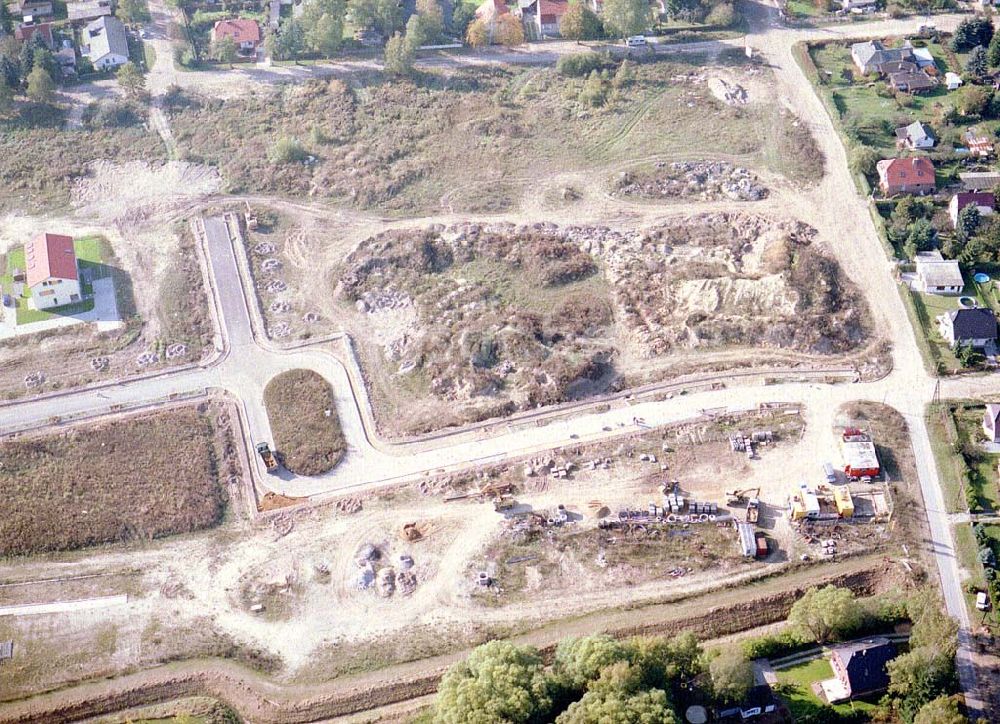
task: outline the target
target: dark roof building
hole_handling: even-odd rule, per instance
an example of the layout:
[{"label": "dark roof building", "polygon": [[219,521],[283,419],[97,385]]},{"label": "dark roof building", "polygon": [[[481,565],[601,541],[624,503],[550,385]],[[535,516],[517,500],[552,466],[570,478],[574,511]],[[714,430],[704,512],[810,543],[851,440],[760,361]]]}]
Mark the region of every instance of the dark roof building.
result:
[{"label": "dark roof building", "polygon": [[791,721],[789,713],[785,706],[775,697],[769,685],[761,684],[752,687],[743,701],[736,705],[720,709],[715,712],[715,721],[726,721],[739,722],[751,720],[756,724],[769,724],[773,723]]},{"label": "dark roof building", "polygon": [[849,698],[879,692],[887,688],[889,683],[887,665],[896,655],[895,645],[886,638],[876,637],[838,646],[833,649],[831,655],[831,665],[836,676],[844,686]]}]

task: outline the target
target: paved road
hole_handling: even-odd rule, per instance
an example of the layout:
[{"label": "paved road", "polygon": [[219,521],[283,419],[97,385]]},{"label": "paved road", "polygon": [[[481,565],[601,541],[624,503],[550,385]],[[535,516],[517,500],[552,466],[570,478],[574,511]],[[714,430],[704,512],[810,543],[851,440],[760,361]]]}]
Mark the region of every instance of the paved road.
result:
[{"label": "paved road", "polygon": [[[890,269],[863,200],[857,195],[848,172],[844,150],[823,107],[792,56],[792,46],[800,40],[834,37],[871,37],[914,31],[920,20],[892,21],[823,29],[789,30],[775,26],[773,8],[751,5],[751,32],[746,41],[763,52],[775,71],[781,92],[776,100],[795,112],[813,129],[827,161],[827,173],[819,187],[812,192],[808,220],[843,242],[838,254],[850,276],[862,280],[878,327],[892,338],[895,368],[890,376],[876,383],[838,386],[787,384],[763,388],[748,386],[692,394],[554,421],[544,427],[505,430],[499,424],[487,435],[472,438],[461,432],[443,436],[418,451],[384,442],[373,446],[374,432],[366,428],[361,408],[369,405],[367,398],[356,396],[342,362],[318,347],[284,353],[255,342],[231,239],[231,231],[222,219],[207,219],[203,228],[214,288],[230,348],[224,359],[215,366],[53,398],[30,400],[0,408],[0,430],[61,415],[105,411],[112,403],[129,405],[210,386],[227,390],[242,400],[250,441],[271,438],[262,403],[262,389],[272,375],[295,366],[313,369],[331,381],[349,448],[345,461],[332,473],[314,479],[261,477],[270,489],[297,495],[325,496],[384,485],[387,481],[488,462],[582,441],[613,437],[635,429],[632,420],[637,415],[653,426],[698,417],[706,408],[753,409],[762,402],[781,401],[805,404],[811,429],[830,431],[836,406],[859,399],[889,403],[901,411],[908,422],[929,523],[930,536],[948,611],[962,623],[959,671],[973,708],[977,709],[975,674],[968,644],[969,617],[964,602],[953,541],[923,415],[935,385],[922,364],[905,310],[891,280]],[[225,71],[177,74],[168,66],[170,54],[157,46],[158,62],[150,84],[155,93],[171,81],[214,88],[220,83],[231,89],[259,77],[293,79],[328,71],[315,69]],[[575,44],[564,43],[484,55],[464,55],[425,59],[424,64],[457,66],[472,62],[551,62],[559,53],[581,51]],[[942,395],[1000,394],[997,377],[943,383]],[[660,51],[703,52],[745,42],[741,40],[727,43],[705,43]],[[330,72],[345,72],[371,66],[370,60],[330,65]],[[935,23],[943,29],[953,26],[958,18],[937,16]],[[153,0],[154,16],[162,20],[162,6]]]}]

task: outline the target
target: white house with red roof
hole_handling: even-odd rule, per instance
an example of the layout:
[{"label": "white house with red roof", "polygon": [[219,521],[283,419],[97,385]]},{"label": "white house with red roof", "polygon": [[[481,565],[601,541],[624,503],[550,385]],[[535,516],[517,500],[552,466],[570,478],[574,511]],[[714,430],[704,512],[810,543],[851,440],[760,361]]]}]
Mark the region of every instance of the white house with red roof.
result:
[{"label": "white house with red roof", "polygon": [[217,42],[223,38],[231,38],[235,43],[240,53],[246,55],[254,55],[261,42],[261,33],[259,25],[255,20],[244,18],[222,20],[216,22],[212,30],[212,42]]},{"label": "white house with red roof", "polygon": [[31,303],[38,310],[76,303],[82,299],[77,260],[72,237],[58,234],[42,233],[25,245],[26,284],[31,294]]}]

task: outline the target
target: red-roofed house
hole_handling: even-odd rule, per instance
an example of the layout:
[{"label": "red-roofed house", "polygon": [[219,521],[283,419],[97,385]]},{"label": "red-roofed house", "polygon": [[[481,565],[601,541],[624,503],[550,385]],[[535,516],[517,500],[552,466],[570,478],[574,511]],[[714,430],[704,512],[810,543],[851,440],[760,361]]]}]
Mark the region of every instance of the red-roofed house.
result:
[{"label": "red-roofed house", "polygon": [[537,0],[534,8],[533,19],[540,35],[559,35],[559,22],[569,9],[568,0]]},{"label": "red-roofed house", "polygon": [[26,283],[31,293],[32,303],[36,309],[45,309],[80,302],[81,292],[76,256],[72,237],[44,232],[25,245]]},{"label": "red-roofed house", "polygon": [[36,34],[40,35],[46,47],[51,50],[54,46],[54,41],[52,31],[52,27],[50,23],[35,24],[23,24],[17,27],[14,32],[14,38],[24,43],[32,41]]},{"label": "red-roofed house", "polygon": [[954,227],[957,227],[959,214],[961,210],[968,206],[976,206],[981,216],[988,216],[993,214],[995,209],[995,199],[993,193],[989,192],[959,192],[954,195],[949,204],[949,216]]},{"label": "red-roofed house", "polygon": [[929,159],[921,157],[913,158],[899,158],[882,160],[877,163],[880,189],[887,197],[899,194],[920,194],[933,193],[936,189],[936,184],[934,167]]},{"label": "red-roofed house", "polygon": [[259,26],[255,20],[242,18],[221,20],[215,23],[212,30],[212,43],[224,38],[229,37],[235,42],[240,53],[247,55],[255,54],[257,49],[261,42],[261,34]]}]

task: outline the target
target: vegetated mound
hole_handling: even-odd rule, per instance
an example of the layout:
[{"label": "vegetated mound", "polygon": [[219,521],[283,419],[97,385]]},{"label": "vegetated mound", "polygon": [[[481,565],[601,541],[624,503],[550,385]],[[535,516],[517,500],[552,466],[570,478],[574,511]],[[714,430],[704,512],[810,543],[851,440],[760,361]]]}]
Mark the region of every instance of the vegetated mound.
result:
[{"label": "vegetated mound", "polygon": [[615,181],[613,193],[618,196],[657,199],[673,197],[680,198],[698,198],[704,200],[729,199],[743,201],[754,201],[766,198],[770,190],[748,169],[725,161],[684,162],[657,162],[652,170],[621,172]]},{"label": "vegetated mound", "polygon": [[838,264],[810,245],[816,231],[801,222],[774,221],[758,215],[733,213],[706,213],[691,217],[678,217],[643,233],[581,232],[589,239],[591,251],[603,259],[607,277],[614,290],[617,310],[642,357],[655,357],[679,348],[736,346],[787,349],[816,354],[844,353],[855,349],[867,336],[866,314],[858,303],[860,292],[843,275]]},{"label": "vegetated mound", "polygon": [[296,369],[279,374],[268,383],[264,392],[264,402],[275,439],[275,447],[285,467],[291,472],[302,475],[317,475],[330,471],[340,460],[347,450],[336,409],[333,389],[321,375],[309,370]]},{"label": "vegetated mound", "polygon": [[596,261],[552,226],[539,224],[532,226],[459,224],[451,227],[389,231],[367,240],[348,257],[340,273],[335,294],[375,321],[377,342],[400,375],[421,377],[433,395],[445,400],[464,401],[476,398],[495,414],[561,401],[576,390],[584,393],[602,389],[612,374],[613,349],[607,339],[613,320],[608,288],[602,281]]},{"label": "vegetated mound", "polygon": [[224,461],[223,452],[229,445],[228,416],[219,405],[207,405],[203,411],[188,407],[80,426],[55,434],[32,435],[0,442],[0,485],[4,491],[5,511],[0,518],[0,555],[22,555],[47,551],[68,550],[109,542],[151,538],[206,528],[221,521],[226,500],[219,478]]}]

